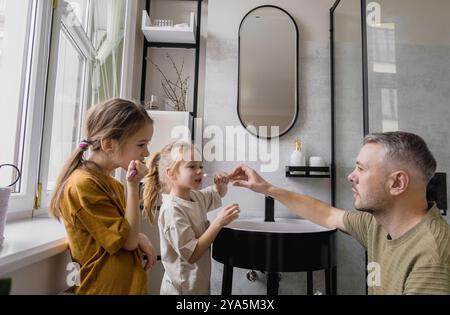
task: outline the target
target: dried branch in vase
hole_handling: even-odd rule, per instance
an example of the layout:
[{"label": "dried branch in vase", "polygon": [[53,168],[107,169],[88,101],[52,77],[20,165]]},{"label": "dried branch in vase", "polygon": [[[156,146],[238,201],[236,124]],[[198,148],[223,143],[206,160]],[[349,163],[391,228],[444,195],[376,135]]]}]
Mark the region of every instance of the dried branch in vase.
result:
[{"label": "dried branch in vase", "polygon": [[189,80],[189,76],[183,78],[184,58],[180,69],[178,68],[173,59],[167,52],[166,56],[169,60],[174,70],[175,70],[176,78],[175,82],[167,78],[165,74],[157,64],[152,60],[148,57],[146,58],[156,69],[160,73],[162,77],[161,84],[163,90],[167,98],[172,102],[174,106],[174,110],[179,111],[187,111],[186,106],[188,87]]}]

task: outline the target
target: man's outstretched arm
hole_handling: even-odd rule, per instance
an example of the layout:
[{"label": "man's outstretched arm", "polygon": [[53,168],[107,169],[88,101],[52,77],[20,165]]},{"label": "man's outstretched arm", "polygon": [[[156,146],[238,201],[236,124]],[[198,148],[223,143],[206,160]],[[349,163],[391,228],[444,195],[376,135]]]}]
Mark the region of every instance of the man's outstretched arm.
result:
[{"label": "man's outstretched arm", "polygon": [[247,188],[259,193],[261,193],[272,197],[280,202],[296,214],[315,223],[330,229],[336,228],[346,232],[343,219],[345,211],[333,207],[321,201],[311,197],[293,192],[274,186],[263,179],[257,172],[245,165],[240,165],[234,169],[230,176],[234,186]]},{"label": "man's outstretched arm", "polygon": [[330,229],[336,228],[345,232],[345,228],[343,220],[345,211],[333,207],[321,201],[311,197],[293,192],[271,185],[270,185],[265,194],[270,196],[277,200],[297,214],[302,217],[315,223]]}]

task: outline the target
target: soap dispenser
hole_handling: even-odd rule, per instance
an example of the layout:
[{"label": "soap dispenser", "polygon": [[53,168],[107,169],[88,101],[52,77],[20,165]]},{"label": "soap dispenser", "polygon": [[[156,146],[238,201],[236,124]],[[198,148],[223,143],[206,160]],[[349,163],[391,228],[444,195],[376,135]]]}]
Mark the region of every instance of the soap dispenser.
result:
[{"label": "soap dispenser", "polygon": [[[290,166],[298,166],[302,167],[306,166],[306,159],[304,154],[302,151],[302,146],[301,141],[302,140],[298,139],[295,142],[295,149],[292,153],[290,159]],[[291,173],[296,174],[304,174],[304,172],[294,171]]]}]

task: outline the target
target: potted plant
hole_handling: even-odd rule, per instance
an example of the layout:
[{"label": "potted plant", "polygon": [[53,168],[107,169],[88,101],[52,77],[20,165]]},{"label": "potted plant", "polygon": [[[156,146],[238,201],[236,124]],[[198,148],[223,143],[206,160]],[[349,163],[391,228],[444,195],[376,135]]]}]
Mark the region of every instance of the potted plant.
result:
[{"label": "potted plant", "polygon": [[187,103],[189,76],[183,78],[184,62],[184,57],[180,68],[178,68],[172,57],[166,52],[166,56],[169,60],[175,72],[176,76],[176,80],[170,80],[157,64],[154,61],[147,57],[147,59],[156,69],[162,76],[161,85],[166,97],[172,104],[172,108],[176,111],[186,111],[187,109],[186,103]]},{"label": "potted plant", "polygon": [[4,238],[4,228],[5,228],[7,212],[9,200],[11,193],[11,187],[12,187],[17,183],[21,176],[20,170],[15,165],[11,164],[0,164],[0,168],[7,166],[14,168],[17,174],[16,179],[9,185],[5,187],[0,187],[0,248],[3,244]]},{"label": "potted plant", "polygon": [[10,294],[11,286],[11,279],[9,278],[5,279],[0,279],[0,295],[8,295]]}]

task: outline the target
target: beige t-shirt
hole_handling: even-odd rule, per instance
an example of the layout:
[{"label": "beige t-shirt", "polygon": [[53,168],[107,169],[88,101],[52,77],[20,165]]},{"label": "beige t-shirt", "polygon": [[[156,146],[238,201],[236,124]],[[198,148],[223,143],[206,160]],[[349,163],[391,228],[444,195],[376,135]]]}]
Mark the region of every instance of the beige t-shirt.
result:
[{"label": "beige t-shirt", "polygon": [[368,284],[369,294],[450,294],[450,228],[448,224],[442,217],[436,205],[430,205],[430,209],[420,223],[399,238],[392,240],[371,214],[357,211],[346,212],[344,216],[345,229],[367,249],[368,255]]},{"label": "beige t-shirt", "polygon": [[203,190],[191,192],[191,202],[178,197],[166,194],[162,194],[162,204],[158,221],[160,237],[161,259],[165,269],[165,273],[162,281],[160,293],[164,295],[168,294],[201,295],[209,294],[211,267],[211,263],[210,250],[206,251],[195,263],[189,263],[189,260],[193,253],[197,244],[199,237],[206,231],[209,226],[207,216],[207,212],[215,209],[221,206],[221,199],[214,185]]}]

